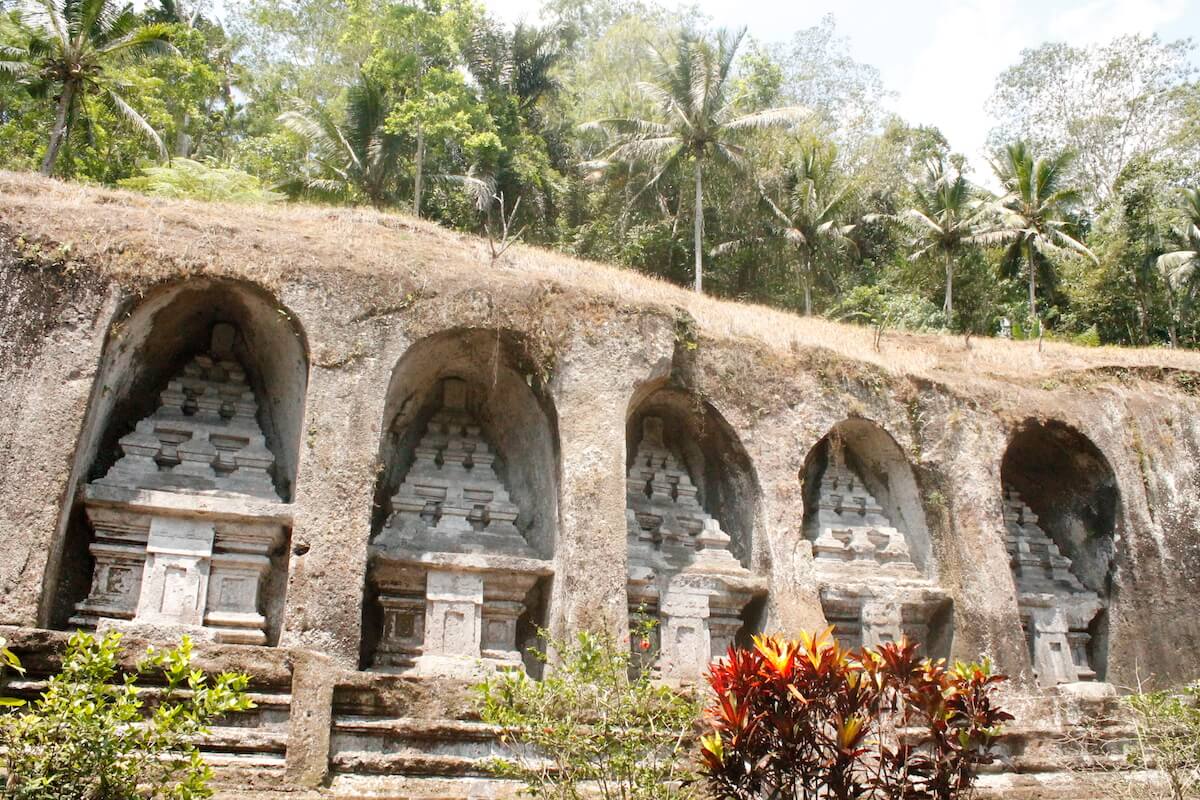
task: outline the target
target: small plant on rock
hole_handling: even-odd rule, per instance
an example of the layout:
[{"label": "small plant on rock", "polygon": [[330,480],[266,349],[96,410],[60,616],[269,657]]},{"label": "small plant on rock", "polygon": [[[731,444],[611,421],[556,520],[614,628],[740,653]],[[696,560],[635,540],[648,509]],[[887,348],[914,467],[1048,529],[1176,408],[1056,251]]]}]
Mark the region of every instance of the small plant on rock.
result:
[{"label": "small plant on rock", "polygon": [[[248,675],[226,672],[211,678],[192,666],[192,645],[186,636],[177,648],[162,650],[149,649],[132,672],[122,674],[120,635],[112,632],[100,639],[78,631],[69,640],[60,673],[50,678],[42,695],[22,710],[0,718],[0,747],[6,781],[0,789],[0,796],[9,800],[192,800],[214,794],[207,785],[212,773],[201,757],[195,742],[218,717],[254,707],[246,693]],[[157,673],[164,684],[155,691],[138,686],[139,679]]]},{"label": "small plant on rock", "polygon": [[[652,683],[650,668],[633,669],[635,656],[608,637],[584,632],[568,640],[550,640],[546,652],[537,655],[547,665],[545,678],[539,682],[518,671],[499,672],[477,687],[482,720],[499,727],[510,757],[493,761],[493,773],[525,782],[529,794],[539,798],[571,799],[594,796],[606,800],[660,800],[697,797],[689,743],[700,711],[695,701],[681,692]],[[637,652],[650,645],[647,630],[633,636]]]},{"label": "small plant on rock", "polygon": [[828,630],[793,641],[759,636],[750,650],[731,649],[726,659],[711,666],[709,681],[715,695],[705,714],[709,730],[701,739],[701,752],[710,790],[720,800],[946,800],[965,796],[973,784],[978,766],[989,762],[1002,723],[1013,718],[994,704],[994,688],[1005,677],[992,673],[987,663],[946,666],[944,662],[917,658],[915,644],[905,641],[852,651],[841,648]]}]

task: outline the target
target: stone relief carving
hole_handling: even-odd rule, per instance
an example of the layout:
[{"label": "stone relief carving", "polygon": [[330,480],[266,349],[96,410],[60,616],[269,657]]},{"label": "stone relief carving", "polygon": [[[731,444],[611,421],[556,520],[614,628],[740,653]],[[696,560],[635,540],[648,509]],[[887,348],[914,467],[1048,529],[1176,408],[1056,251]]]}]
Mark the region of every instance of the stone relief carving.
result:
[{"label": "stone relief carving", "polygon": [[742,624],[741,613],[753,598],[766,594],[766,580],[751,574],[730,552],[731,541],[716,519],[704,511],[697,498],[698,490],[677,452],[664,441],[663,421],[650,415],[643,419],[641,440],[627,474],[628,592],[631,624],[640,613],[658,620],[656,635],[659,654],[655,667],[662,678],[675,683],[698,680],[713,657],[723,656]]},{"label": "stone relief carving", "polygon": [[371,545],[371,580],[377,592],[383,620],[380,640],[370,662],[376,669],[407,669],[436,674],[471,673],[481,666],[520,667],[523,662],[516,623],[527,611],[527,602],[539,579],[552,573],[551,563],[540,558],[517,528],[518,509],[495,469],[496,455],[482,433],[480,424],[468,407],[467,384],[458,378],[447,378],[441,383],[442,403],[415,446],[413,463],[391,500],[391,514]]},{"label": "stone relief carving", "polygon": [[844,647],[875,646],[883,642],[900,640],[901,636],[924,643],[928,642],[931,617],[948,602],[948,595],[922,573],[912,559],[906,534],[895,526],[861,478],[846,462],[844,444],[836,434],[828,442],[828,461],[819,485],[816,512],[808,526],[823,609],[828,622],[835,626],[835,636]]},{"label": "stone relief carving", "polygon": [[1104,603],[1098,595],[1083,586],[1073,572],[1071,560],[1063,555],[1053,540],[1038,524],[1038,517],[1012,487],[1006,487],[1004,510],[1006,541],[1018,594],[1018,602],[1036,677],[1041,686],[1046,687],[1097,679],[1089,657],[1090,636],[1089,627],[1104,608]]},{"label": "stone relief carving", "polygon": [[290,519],[270,477],[274,459],[257,421],[258,403],[233,352],[236,330],[226,323],[214,326],[209,352],[195,357],[160,395],[160,406],[118,442],[123,455],[104,475],[84,488],[84,507],[95,537],[88,547],[95,563],[90,595],[78,605],[70,623],[85,627],[109,626],[190,633],[194,638],[261,645],[267,641],[260,591]]}]

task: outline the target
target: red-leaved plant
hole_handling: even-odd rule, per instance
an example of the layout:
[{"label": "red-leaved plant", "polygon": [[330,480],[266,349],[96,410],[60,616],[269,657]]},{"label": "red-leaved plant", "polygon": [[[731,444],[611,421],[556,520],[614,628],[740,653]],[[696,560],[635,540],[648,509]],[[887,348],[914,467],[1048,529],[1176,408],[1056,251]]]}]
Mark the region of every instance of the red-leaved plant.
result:
[{"label": "red-leaved plant", "polygon": [[1001,724],[1013,718],[994,703],[994,689],[1006,676],[991,673],[990,663],[946,665],[944,661],[917,658],[917,645],[905,640],[852,651],[840,648],[829,629],[813,635],[803,633],[799,641],[757,636],[750,650],[731,648],[726,659],[713,663],[707,678],[715,695],[704,716],[708,731],[701,737],[701,754],[709,787],[719,800],[948,800],[964,796],[974,783],[978,766],[991,762]]}]

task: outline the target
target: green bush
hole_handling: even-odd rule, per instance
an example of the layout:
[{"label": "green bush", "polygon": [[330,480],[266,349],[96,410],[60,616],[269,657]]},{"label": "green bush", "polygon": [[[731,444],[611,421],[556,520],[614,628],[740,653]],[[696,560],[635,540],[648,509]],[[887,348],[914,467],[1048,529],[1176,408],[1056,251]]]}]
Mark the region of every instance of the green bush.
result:
[{"label": "green bush", "polygon": [[[546,652],[537,655],[546,665],[546,677],[539,682],[518,671],[500,672],[476,687],[483,721],[501,727],[501,739],[512,756],[491,762],[494,774],[523,781],[531,795],[541,798],[571,799],[596,796],[605,800],[658,800],[697,797],[688,744],[700,710],[694,698],[652,682],[652,670],[635,665],[630,650],[603,636],[584,632],[571,640],[551,640]],[[644,630],[633,637],[640,651],[650,652],[650,638]]]},{"label": "green bush", "polygon": [[[0,718],[0,745],[7,781],[0,791],[0,796],[9,800],[189,800],[213,795],[207,784],[212,774],[197,750],[196,739],[208,732],[208,725],[223,715],[255,707],[246,694],[248,675],[226,672],[211,678],[192,666],[192,645],[186,636],[177,648],[162,650],[149,648],[132,673],[122,674],[119,664],[122,653],[119,634],[111,632],[101,639],[77,631],[69,640],[60,673],[50,678],[43,694],[20,711]],[[138,685],[139,678],[158,673],[165,684],[154,693]]]},{"label": "green bush", "polygon": [[122,187],[156,196],[180,199],[249,203],[269,203],[282,200],[284,195],[265,189],[257,177],[233,168],[222,167],[213,163],[195,161],[183,158],[176,158],[169,165],[144,168],[141,175],[117,181]]}]

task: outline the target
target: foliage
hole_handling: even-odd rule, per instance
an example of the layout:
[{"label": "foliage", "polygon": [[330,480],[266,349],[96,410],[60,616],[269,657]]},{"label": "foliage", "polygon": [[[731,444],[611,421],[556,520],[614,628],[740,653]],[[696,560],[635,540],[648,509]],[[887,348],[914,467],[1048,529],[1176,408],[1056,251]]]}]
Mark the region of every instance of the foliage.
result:
[{"label": "foliage", "polygon": [[[4,689],[5,671],[11,671],[23,674],[24,670],[18,657],[8,648],[6,639],[0,635],[0,690]],[[16,707],[24,704],[18,699],[4,697],[0,694],[0,707]]]},{"label": "foliage", "polygon": [[[166,650],[149,649],[132,672],[122,673],[120,635],[112,632],[100,639],[78,631],[69,640],[60,673],[51,677],[43,694],[23,710],[0,718],[0,740],[4,769],[8,777],[1,796],[15,800],[59,800],[64,797],[94,800],[126,800],[133,797],[185,800],[213,795],[207,784],[211,774],[196,748],[196,738],[208,732],[208,725],[221,716],[254,707],[245,692],[249,679],[245,674],[223,673],[211,678],[192,666],[192,644],[186,636],[178,647]],[[147,677],[163,682],[155,691],[138,683]]]},{"label": "foliage", "polygon": [[794,124],[808,114],[798,106],[746,111],[740,109],[730,81],[737,52],[745,31],[734,33],[719,31],[711,41],[685,32],[677,38],[671,55],[660,54],[656,80],[637,85],[655,111],[651,119],[613,117],[595,121],[592,126],[607,129],[615,138],[605,154],[605,169],[616,164],[631,166],[645,165],[652,174],[637,194],[657,184],[662,177],[690,161],[695,183],[693,211],[695,268],[694,283],[696,291],[702,291],[704,167],[710,161],[746,174],[750,168],[747,149],[737,138],[744,132]]},{"label": "foliage", "polygon": [[1066,184],[1066,169],[1072,159],[1067,155],[1037,156],[1025,142],[1016,142],[1005,147],[993,168],[1006,193],[994,205],[1000,219],[992,229],[977,238],[982,242],[1007,246],[1004,264],[1013,273],[1024,263],[1028,279],[1031,328],[1041,328],[1041,319],[1037,310],[1037,285],[1040,276],[1043,283],[1053,285],[1056,277],[1054,270],[1055,262],[1071,254],[1080,254],[1097,261],[1090,250],[1071,234],[1072,222],[1068,215],[1078,196],[1077,191]]},{"label": "foliage", "polygon": [[999,76],[989,107],[997,121],[991,140],[998,146],[1021,139],[1040,152],[1072,152],[1076,157],[1070,168],[1069,181],[1079,186],[1084,200],[1093,209],[1107,198],[1129,161],[1149,155],[1195,164],[1200,158],[1200,139],[1189,140],[1179,135],[1196,121],[1188,119],[1188,102],[1197,73],[1194,63],[1194,44],[1187,40],[1163,42],[1157,36],[1120,35],[1110,43],[1082,48],[1060,43],[1048,43],[1023,53],[1021,61]]},{"label": "foliage", "polygon": [[156,196],[185,199],[226,202],[263,203],[275,202],[283,199],[283,195],[265,189],[258,178],[243,171],[221,166],[213,162],[201,162],[176,157],[169,165],[144,168],[141,175],[118,181],[120,186]]},{"label": "foliage", "polygon": [[[499,672],[477,687],[482,720],[502,728],[501,739],[512,755],[492,764],[498,775],[523,780],[532,796],[544,798],[577,798],[598,796],[607,800],[647,800],[693,797],[687,748],[699,709],[693,700],[676,690],[652,683],[652,670],[640,668],[628,649],[601,635],[584,632],[573,639],[550,641],[546,652],[537,654],[546,666],[546,674],[540,682],[519,671]],[[644,630],[634,640],[649,653],[650,638]]]},{"label": "foliage", "polygon": [[9,51],[0,69],[19,78],[33,94],[50,99],[55,107],[55,116],[41,170],[47,176],[53,172],[59,154],[71,131],[78,124],[89,125],[95,118],[94,99],[152,141],[164,156],[166,151],[160,137],[146,119],[123,97],[127,82],[121,80],[116,68],[121,60],[147,53],[169,49],[169,25],[143,22],[130,6],[119,7],[111,0],[35,0],[22,45]]},{"label": "foliage", "polygon": [[294,194],[310,193],[320,198],[342,200],[363,197],[378,209],[395,197],[399,159],[404,145],[402,137],[388,130],[388,121],[391,105],[386,88],[380,83],[364,75],[347,93],[344,124],[326,107],[297,105],[297,109],[281,114],[278,122],[308,143],[308,160],[299,174],[281,187]]},{"label": "foliage", "polygon": [[1192,684],[1177,692],[1163,691],[1133,694],[1122,700],[1133,715],[1136,733],[1133,743],[1125,755],[1132,766],[1159,770],[1165,777],[1168,791],[1160,795],[1175,800],[1184,800],[1200,794],[1200,684]]},{"label": "foliage", "polygon": [[847,798],[910,800],[959,798],[968,794],[980,765],[988,764],[1002,723],[1013,718],[994,704],[995,686],[1005,678],[991,672],[989,663],[946,666],[943,662],[917,659],[915,644],[902,640],[852,652],[842,649],[828,630],[793,641],[759,636],[750,650],[731,649],[726,659],[713,665],[708,679],[715,695],[705,714],[710,730],[700,741],[709,786],[716,797],[729,800]]},{"label": "foliage", "polygon": [[[1087,47],[1047,44],[1026,52],[998,78],[990,109],[996,124],[991,139],[1006,186],[999,199],[967,180],[973,168],[937,128],[915,125],[889,112],[883,75],[852,57],[846,34],[832,15],[769,44],[714,30],[699,8],[653,0],[542,0],[541,25],[504,24],[476,0],[242,0],[149,0],[126,7],[121,0],[0,0],[0,168],[50,170],[62,177],[111,186],[170,174],[173,187],[195,168],[153,165],[166,155],[247,173],[291,198],[403,208],[453,228],[485,234],[506,222],[528,242],[625,265],[678,284],[699,283],[711,294],[863,322],[986,333],[1008,316],[1017,333],[1110,343],[1200,345],[1197,279],[1178,193],[1200,186],[1200,106],[1193,43],[1134,35]],[[1006,163],[1020,141],[1028,160]]]}]

